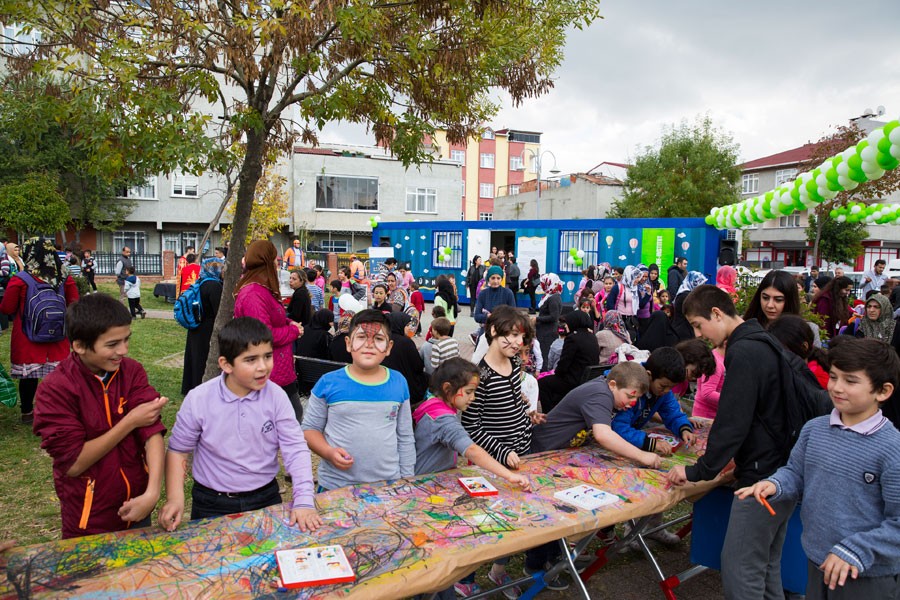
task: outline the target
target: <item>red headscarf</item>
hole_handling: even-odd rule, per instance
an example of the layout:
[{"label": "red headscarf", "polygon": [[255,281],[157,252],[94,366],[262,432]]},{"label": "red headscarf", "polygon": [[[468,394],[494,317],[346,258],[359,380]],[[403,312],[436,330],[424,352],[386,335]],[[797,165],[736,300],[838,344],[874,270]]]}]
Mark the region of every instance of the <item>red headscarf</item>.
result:
[{"label": "red headscarf", "polygon": [[716,276],[716,286],[732,295],[737,294],[735,287],[735,285],[737,278],[737,271],[732,266],[724,265],[718,269]]},{"label": "red headscarf", "polygon": [[256,240],[251,243],[246,252],[244,260],[246,270],[238,284],[235,290],[235,296],[246,285],[253,283],[261,284],[269,290],[276,299],[280,299],[280,287],[275,265],[275,261],[277,257],[277,251],[274,245],[268,240]]}]

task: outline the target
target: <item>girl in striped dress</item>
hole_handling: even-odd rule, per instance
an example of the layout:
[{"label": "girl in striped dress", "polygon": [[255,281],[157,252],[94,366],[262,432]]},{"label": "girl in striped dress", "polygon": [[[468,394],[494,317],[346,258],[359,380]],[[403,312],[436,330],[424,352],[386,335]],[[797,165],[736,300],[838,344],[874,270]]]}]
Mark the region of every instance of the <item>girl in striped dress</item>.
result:
[{"label": "girl in striped dress", "polygon": [[[502,465],[514,470],[520,467],[520,457],[530,450],[532,431],[532,418],[527,414],[528,406],[522,395],[522,366],[518,355],[523,346],[525,338],[533,338],[534,334],[530,322],[524,314],[509,306],[502,305],[495,308],[485,322],[485,335],[489,344],[488,351],[478,365],[480,374],[478,386],[475,392],[475,399],[461,417],[462,424],[474,443],[480,446]],[[489,579],[500,586],[511,580],[505,568],[507,558],[495,562],[489,574]],[[458,594],[468,596],[479,591],[473,574],[455,585]],[[520,592],[517,588],[508,588],[502,592],[508,598],[517,598]]]}]

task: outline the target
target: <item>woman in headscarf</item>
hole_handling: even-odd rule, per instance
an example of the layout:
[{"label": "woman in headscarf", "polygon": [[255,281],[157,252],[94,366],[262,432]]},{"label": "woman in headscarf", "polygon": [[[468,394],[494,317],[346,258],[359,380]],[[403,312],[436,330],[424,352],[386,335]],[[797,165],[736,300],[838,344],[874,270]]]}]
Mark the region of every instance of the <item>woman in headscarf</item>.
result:
[{"label": "woman in headscarf", "polygon": [[891,345],[896,349],[900,348],[898,344],[896,322],[893,317],[893,310],[889,299],[880,293],[876,293],[869,297],[865,304],[865,314],[854,322],[852,334],[857,337],[877,339]]},{"label": "woman in headscarf", "polygon": [[285,391],[294,409],[298,421],[302,421],[303,411],[299,396],[299,390],[293,358],[293,342],[304,333],[302,324],[290,321],[281,302],[279,282],[276,269],[278,254],[273,244],[267,240],[256,240],[250,244],[244,258],[246,270],[237,285],[234,313],[234,317],[253,317],[267,325],[273,334],[273,368],[270,379]]},{"label": "woman in headscarf", "polygon": [[648,268],[648,282],[652,289],[652,294],[656,295],[661,287],[661,281],[659,278],[659,274],[660,274],[658,265],[655,263],[651,263]]},{"label": "woman in headscarf", "polygon": [[385,281],[388,287],[387,301],[398,308],[395,309],[402,312],[409,303],[409,298],[407,292],[400,285],[397,273],[392,271],[385,276]]},{"label": "woman in headscarf", "polygon": [[11,364],[10,377],[19,380],[21,423],[29,424],[33,422],[33,401],[39,381],[53,371],[56,367],[69,353],[69,341],[64,337],[54,342],[33,342],[25,335],[22,319],[27,297],[27,278],[34,278],[37,282],[48,284],[65,297],[66,304],[70,305],[79,299],[77,285],[64,268],[51,240],[34,237],[25,242],[21,256],[22,269],[9,280],[0,308],[0,312],[14,316],[10,346]]},{"label": "woman in headscarf", "polygon": [[716,277],[716,286],[731,295],[733,299],[737,299],[737,291],[735,286],[737,281],[737,271],[732,266],[724,265],[717,270]]},{"label": "woman in headscarf", "polygon": [[303,336],[299,338],[295,344],[295,355],[326,360],[330,359],[329,349],[332,339],[330,331],[334,316],[331,310],[321,309],[314,313],[309,325],[305,330]]},{"label": "woman in headscarf", "polygon": [[191,390],[202,383],[206,365],[214,324],[220,303],[223,286],[222,280],[225,263],[222,258],[206,258],[201,265],[199,293],[201,317],[199,324],[195,329],[188,330],[186,338],[184,363],[181,392],[184,396]]},{"label": "woman in headscarf", "polygon": [[539,264],[536,259],[530,259],[530,268],[523,283],[523,290],[528,294],[530,302],[529,310],[529,314],[537,314],[537,305],[536,294],[537,288],[540,284],[540,273]]},{"label": "woman in headscarf", "polygon": [[581,383],[586,367],[600,365],[598,341],[592,333],[593,321],[587,313],[576,310],[566,314],[566,322],[569,332],[564,339],[562,351],[554,373],[539,380],[540,398],[543,413],[549,413],[564,396]]},{"label": "woman in headscarf", "polygon": [[536,320],[536,337],[540,345],[543,365],[548,365],[549,348],[558,336],[558,320],[562,310],[562,301],[560,295],[562,291],[562,282],[556,273],[547,273],[541,276],[541,285],[544,295],[539,305],[539,310]]},{"label": "woman in headscarf", "polygon": [[293,292],[287,308],[287,315],[292,321],[300,323],[305,327],[309,324],[313,313],[313,309],[311,295],[308,287],[309,273],[305,270],[301,268],[296,268],[291,270],[289,278],[289,285]]},{"label": "woman in headscarf", "polygon": [[638,290],[638,301],[636,313],[639,334],[645,330],[649,320],[653,307],[653,288],[649,281],[650,269],[641,263],[636,266],[641,273],[636,286]]},{"label": "woman in headscarf", "polygon": [[424,362],[409,334],[410,316],[403,312],[394,312],[387,316],[391,326],[391,340],[393,344],[389,355],[382,361],[382,365],[399,372],[406,379],[410,394],[411,405],[415,405],[423,401],[428,382],[424,369]]},{"label": "woman in headscarf", "polygon": [[451,325],[450,337],[453,337],[457,316],[458,318],[459,309],[453,284],[447,276],[442,274],[436,278],[436,293],[434,299],[434,306],[440,306],[445,309],[446,318],[450,321]]},{"label": "woman in headscarf", "polygon": [[630,335],[620,314],[616,311],[608,311],[603,318],[603,328],[596,333],[596,337],[600,351],[599,358],[599,364],[606,364],[619,346],[623,344],[631,344],[632,342]]},{"label": "woman in headscarf", "polygon": [[693,289],[707,282],[707,277],[701,273],[696,271],[689,271],[684,278],[673,300],[673,317],[671,323],[672,327],[680,342],[695,337],[693,329],[684,316],[681,309],[686,298]]}]

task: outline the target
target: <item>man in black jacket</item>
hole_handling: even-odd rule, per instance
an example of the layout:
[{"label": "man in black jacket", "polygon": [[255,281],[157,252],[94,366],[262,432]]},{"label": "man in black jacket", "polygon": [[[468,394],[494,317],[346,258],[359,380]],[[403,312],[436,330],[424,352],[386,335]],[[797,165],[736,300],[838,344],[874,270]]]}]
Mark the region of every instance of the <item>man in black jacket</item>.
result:
[{"label": "man in black jacket", "polygon": [[669,293],[669,297],[674,300],[683,281],[687,273],[687,266],[688,262],[685,257],[677,256],[675,260],[674,264],[669,267],[667,271],[667,289]]},{"label": "man in black jacket", "polygon": [[[727,340],[725,360],[726,373],[718,413],[710,431],[706,452],[695,465],[674,467],[668,474],[669,483],[681,485],[688,481],[713,480],[733,458],[738,488],[751,485],[769,476],[786,463],[789,450],[786,446],[788,435],[780,377],[781,357],[765,339],[769,335],[754,318],[744,322],[737,314],[730,296],[713,285],[703,285],[694,289],[684,302],[683,312],[696,334],[718,347]],[[788,522],[796,503],[792,501],[773,502],[774,516],[752,498],[748,501],[734,499],[722,554],[722,579],[726,599],[784,599],[780,570],[781,553]]]}]

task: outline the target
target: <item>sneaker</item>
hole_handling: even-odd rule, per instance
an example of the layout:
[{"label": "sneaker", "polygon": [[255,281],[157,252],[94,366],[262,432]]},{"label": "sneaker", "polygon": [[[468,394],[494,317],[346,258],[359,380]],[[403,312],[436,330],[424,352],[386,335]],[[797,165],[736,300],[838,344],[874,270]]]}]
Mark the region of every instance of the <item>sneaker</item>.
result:
[{"label": "sneaker", "polygon": [[459,597],[470,597],[481,593],[482,591],[481,587],[476,583],[470,583],[458,582],[453,585],[454,590]]},{"label": "sneaker", "polygon": [[[544,581],[545,587],[550,590],[561,591],[569,588],[569,583],[558,576],[551,580],[545,578]],[[526,566],[523,566],[523,574],[530,577],[541,571],[531,569]]]},{"label": "sneaker", "polygon": [[[504,572],[499,575],[495,575],[492,569],[488,574],[488,579],[498,586],[506,585],[512,582],[512,579],[508,573]],[[521,591],[519,587],[515,586],[500,590],[503,596],[511,600],[515,600],[521,595]]]},{"label": "sneaker", "polygon": [[24,424],[32,424],[34,420],[33,410],[32,412],[25,413],[21,414],[21,423]]},{"label": "sneaker", "polygon": [[674,546],[679,544],[682,540],[675,534],[667,530],[663,529],[648,535],[644,537],[657,541],[666,546]]},{"label": "sneaker", "polygon": [[478,338],[477,334],[473,332],[469,334],[469,338],[473,345],[477,347]]},{"label": "sneaker", "polygon": [[142,311],[141,314],[141,318],[144,319],[145,319],[147,314],[146,311]]}]

